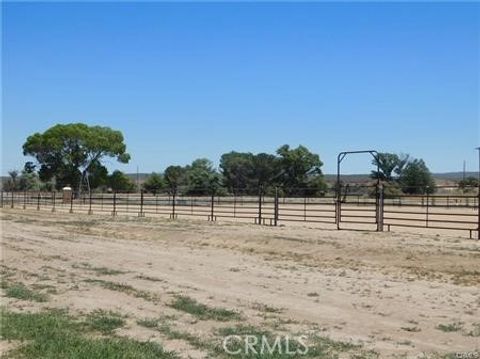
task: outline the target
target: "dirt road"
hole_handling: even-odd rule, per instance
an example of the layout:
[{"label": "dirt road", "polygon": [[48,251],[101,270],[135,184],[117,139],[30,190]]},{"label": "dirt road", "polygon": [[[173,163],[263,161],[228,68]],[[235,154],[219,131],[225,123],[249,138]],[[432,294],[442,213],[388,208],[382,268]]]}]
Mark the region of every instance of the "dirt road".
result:
[{"label": "dirt road", "polygon": [[[37,311],[47,308],[66,308],[73,313],[84,315],[98,309],[119,312],[126,317],[126,325],[115,330],[115,335],[160,342],[183,357],[215,357],[207,343],[218,343],[222,340],[221,329],[242,325],[248,325],[277,333],[312,333],[335,342],[359,344],[339,352],[340,357],[387,357],[431,355],[450,353],[473,353],[480,350],[480,245],[478,241],[445,235],[323,230],[305,227],[264,227],[247,224],[180,220],[174,221],[144,218],[117,218],[4,209],[1,213],[2,233],[2,267],[4,279],[10,283],[20,283],[47,296],[47,301],[31,301],[3,295],[3,305],[12,310]],[[237,314],[228,320],[202,316],[175,304],[180,296],[202,304],[202,308],[224,308]],[[162,330],[144,323],[152,317],[163,321]],[[3,343],[4,351],[13,345]]]}]

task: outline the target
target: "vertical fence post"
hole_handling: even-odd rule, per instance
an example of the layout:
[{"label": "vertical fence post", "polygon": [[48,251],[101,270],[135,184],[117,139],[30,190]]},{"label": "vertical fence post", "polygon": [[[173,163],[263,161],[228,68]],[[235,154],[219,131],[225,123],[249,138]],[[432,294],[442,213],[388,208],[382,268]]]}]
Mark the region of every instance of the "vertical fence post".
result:
[{"label": "vertical fence post", "polygon": [[304,201],[303,206],[304,204],[303,212],[304,216],[302,217],[304,217],[304,221],[308,220],[307,219],[307,197],[306,190],[304,190]]},{"label": "vertical fence post", "polygon": [[73,199],[74,195],[73,190],[70,194],[70,208],[69,213],[73,213]]},{"label": "vertical fence post", "polygon": [[4,200],[4,196],[3,187],[1,191],[0,202],[0,208],[3,208],[4,206],[4,202],[3,204]]},{"label": "vertical fence post", "polygon": [[40,210],[40,206],[41,196],[40,192],[38,192],[37,197],[37,210]]},{"label": "vertical fence post", "polygon": [[236,193],[234,190],[233,195],[233,217],[236,218],[236,208],[237,202]]},{"label": "vertical fence post", "polygon": [[89,208],[88,213],[89,215],[93,214],[92,207],[92,192],[90,189],[89,196]]},{"label": "vertical fence post", "polygon": [[341,216],[341,194],[342,186],[339,181],[337,184],[337,192],[336,197],[337,195],[336,202],[336,217],[337,215],[336,221],[337,225],[337,229],[340,230]]},{"label": "vertical fence post", "polygon": [[427,229],[429,225],[429,200],[430,202],[429,195],[429,189],[427,186],[426,201],[426,225]]},{"label": "vertical fence post", "polygon": [[112,216],[116,216],[117,213],[116,208],[116,197],[117,193],[116,190],[113,194],[113,201]]},{"label": "vertical fence post", "polygon": [[54,191],[52,191],[52,212],[55,212],[56,210],[56,192]]},{"label": "vertical fence post", "polygon": [[279,204],[278,191],[278,187],[275,187],[275,191],[274,206],[274,226],[276,226],[278,225],[279,211]]},{"label": "vertical fence post", "polygon": [[175,219],[176,217],[176,189],[174,189],[172,195],[172,212],[170,216],[171,219]]},{"label": "vertical fence post", "polygon": [[263,189],[261,185],[259,188],[258,209],[258,224],[261,225],[262,223],[262,195]]},{"label": "vertical fence post", "polygon": [[23,204],[23,208],[25,211],[26,207],[27,191],[24,191]]},{"label": "vertical fence post", "polygon": [[11,207],[13,210],[14,206],[14,193],[12,189],[11,196]]},{"label": "vertical fence post", "polygon": [[142,189],[140,195],[141,195],[140,200],[140,212],[138,214],[139,217],[144,217],[143,207],[144,205],[144,192]]},{"label": "vertical fence post", "polygon": [[215,192],[213,189],[211,196],[211,204],[210,215],[208,219],[209,221],[213,221],[215,220],[214,215],[214,208],[215,196]]}]

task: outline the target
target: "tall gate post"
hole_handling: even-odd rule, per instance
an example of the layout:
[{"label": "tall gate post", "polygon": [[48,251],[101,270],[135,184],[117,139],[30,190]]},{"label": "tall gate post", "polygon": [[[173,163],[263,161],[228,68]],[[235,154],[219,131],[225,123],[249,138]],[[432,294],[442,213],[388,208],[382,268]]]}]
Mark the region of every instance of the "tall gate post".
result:
[{"label": "tall gate post", "polygon": [[341,185],[338,181],[337,184],[336,194],[335,207],[335,211],[337,230],[340,230],[341,214]]},{"label": "tall gate post", "polygon": [[383,229],[384,217],[384,189],[382,185],[380,184],[381,185],[377,185],[377,195],[378,193],[377,200],[377,231],[382,232],[383,232],[384,228]]},{"label": "tall gate post", "polygon": [[477,191],[478,189],[477,200],[477,213],[478,219],[477,217],[478,222],[477,231],[477,239],[480,240],[480,179],[478,185]]}]

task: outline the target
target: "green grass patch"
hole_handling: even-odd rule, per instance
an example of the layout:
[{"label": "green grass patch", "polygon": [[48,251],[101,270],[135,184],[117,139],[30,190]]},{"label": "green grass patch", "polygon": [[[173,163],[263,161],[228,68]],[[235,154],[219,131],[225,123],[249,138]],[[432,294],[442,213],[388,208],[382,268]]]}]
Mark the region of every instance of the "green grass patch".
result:
[{"label": "green grass patch", "polygon": [[144,299],[148,301],[154,302],[158,302],[159,298],[156,294],[141,290],[139,290],[127,284],[108,281],[96,279],[86,279],[85,282],[90,283],[97,284],[103,287],[103,288],[115,291],[122,292],[135,297]]},{"label": "green grass patch", "polygon": [[[357,353],[361,346],[349,342],[335,341],[329,338],[313,335],[303,338],[294,335],[286,336],[284,335],[278,336],[270,331],[251,326],[239,325],[240,326],[221,328],[216,332],[222,339],[228,336],[232,336],[228,343],[228,348],[232,353],[237,351],[240,353],[233,355],[226,353],[221,342],[215,346],[214,351],[217,356],[229,358],[243,358],[241,359],[254,358],[282,359],[291,358],[326,358],[331,359],[338,358],[339,353],[355,351],[352,355],[356,358],[367,358],[374,357],[375,353],[371,352],[365,352]],[[253,351],[245,352],[245,341],[246,335],[250,337],[249,341],[253,344]],[[267,347],[275,348],[270,352]]]},{"label": "green grass patch", "polygon": [[182,340],[187,342],[191,345],[199,349],[206,350],[211,349],[211,345],[207,342],[194,335],[187,332],[176,330],[165,320],[169,317],[164,317],[162,318],[148,318],[137,320],[137,324],[144,327],[151,329],[157,330],[163,334],[168,338],[172,340]]},{"label": "green grass patch", "polygon": [[141,319],[137,320],[137,324],[146,328],[158,328],[159,324],[160,324],[160,320],[155,318],[144,318],[146,319]]},{"label": "green grass patch", "polygon": [[212,349],[212,344],[207,341],[200,338],[190,333],[184,331],[180,331],[173,328],[167,323],[163,323],[160,325],[158,325],[157,330],[162,333],[168,338],[172,340],[181,340],[185,341],[194,347],[203,350],[207,350],[207,351]]},{"label": "green grass patch", "polygon": [[110,358],[172,359],[177,357],[174,353],[165,351],[159,344],[151,342],[142,342],[131,339],[118,337],[100,338],[92,338],[85,335],[86,324],[69,316],[65,312],[57,311],[51,311],[36,313],[18,313],[2,310],[2,339],[11,340],[18,340],[23,342],[20,346],[7,353],[5,357],[20,357],[25,359],[48,358],[102,359]]},{"label": "green grass patch", "polygon": [[440,324],[435,328],[439,330],[440,330],[444,332],[456,332],[462,330],[463,326],[463,323],[459,322],[454,323],[444,324]]},{"label": "green grass patch", "polygon": [[253,308],[254,309],[259,311],[263,313],[281,313],[283,310],[280,308],[275,307],[271,306],[261,303],[254,303]]},{"label": "green grass patch", "polygon": [[136,278],[138,279],[150,281],[157,282],[165,282],[165,280],[158,278],[150,276],[148,276],[141,274],[142,275],[137,275]]},{"label": "green grass patch", "polygon": [[87,315],[86,323],[93,329],[101,332],[104,334],[108,334],[112,333],[115,329],[119,328],[125,325],[125,321],[122,315],[118,313],[110,311],[99,310],[95,310]]},{"label": "green grass patch", "polygon": [[95,272],[100,275],[118,275],[127,273],[126,271],[116,270],[117,269],[112,269],[105,267],[94,267],[87,263],[84,262],[80,264],[76,264],[72,265],[73,268],[80,269],[84,269],[89,270]]},{"label": "green grass patch", "polygon": [[22,283],[9,283],[5,281],[1,281],[1,288],[5,290],[5,296],[7,297],[19,299],[24,300],[39,302],[45,302],[49,299],[47,295],[37,291],[28,288]]},{"label": "green grass patch", "polygon": [[173,302],[168,305],[173,308],[190,314],[201,320],[212,320],[221,321],[236,320],[241,318],[240,314],[235,311],[222,308],[210,307],[204,304],[200,303],[194,299],[183,295],[179,295],[181,296],[177,296]]},{"label": "green grass patch", "polygon": [[471,326],[474,328],[470,331],[469,331],[467,335],[469,336],[476,337],[480,337],[480,323],[475,323]]}]

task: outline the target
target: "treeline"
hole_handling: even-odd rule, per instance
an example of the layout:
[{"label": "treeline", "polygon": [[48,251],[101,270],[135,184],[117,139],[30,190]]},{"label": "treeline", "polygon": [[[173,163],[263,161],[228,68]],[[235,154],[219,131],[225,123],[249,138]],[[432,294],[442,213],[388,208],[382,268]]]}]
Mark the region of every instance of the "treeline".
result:
[{"label": "treeline", "polygon": [[328,188],[321,170],[323,164],[318,154],[313,153],[304,146],[294,148],[284,145],[279,148],[275,154],[261,153],[256,154],[240,152],[230,152],[222,155],[220,159],[219,172],[215,169],[212,162],[207,159],[198,159],[186,166],[170,166],[166,168],[163,174],[155,173],[149,176],[143,184],[143,189],[149,192],[156,193],[163,191],[175,192],[181,189],[183,194],[192,195],[201,195],[214,193],[237,193],[246,194],[271,193],[278,187],[284,195],[323,195]]},{"label": "treeline", "polygon": [[[132,192],[141,189],[152,193],[167,192],[172,193],[180,191],[182,194],[193,195],[232,193],[255,195],[261,192],[267,194],[279,189],[281,195],[292,196],[298,195],[319,196],[324,195],[327,191],[336,189],[335,184],[327,185],[321,169],[323,164],[318,154],[312,152],[304,146],[292,148],[288,145],[283,145],[272,154],[267,153],[233,152],[226,153],[221,156],[218,170],[209,159],[198,159],[186,166],[169,166],[162,172],[152,173],[144,182],[140,189],[126,174],[117,170],[109,173],[104,163],[105,158],[112,158],[122,163],[128,163],[130,159],[122,133],[109,127],[91,126],[81,123],[55,125],[41,133],[35,133],[27,138],[23,146],[23,154],[36,159],[26,163],[22,171],[10,171],[8,179],[2,181],[3,190],[40,190],[49,191],[69,186],[78,194],[83,191],[117,191]],[[371,173],[372,182],[378,179],[385,185],[386,195],[432,193],[435,189],[435,183],[428,168],[423,160],[390,153],[380,153],[373,163],[379,169]],[[475,179],[469,179],[459,184],[459,188],[467,188]]]},{"label": "treeline", "polygon": [[[155,172],[148,176],[141,186],[144,191],[156,194],[161,193],[181,193],[187,195],[231,194],[256,195],[260,192],[271,195],[277,189],[281,195],[290,196],[303,195],[312,196],[321,196],[330,191],[335,191],[335,184],[328,185],[325,180],[321,168],[323,164],[319,156],[304,146],[293,148],[284,144],[274,154],[241,152],[232,151],[221,156],[218,171],[210,160],[204,158],[195,160],[191,164],[184,166],[169,166],[162,173]],[[379,169],[371,172],[372,185],[378,178],[384,186],[386,196],[393,196],[403,194],[417,194],[434,193],[435,183],[429,170],[423,160],[411,158],[407,155],[400,155],[389,153],[380,153],[372,164]],[[104,166],[91,166],[86,178],[91,190],[100,191],[110,191],[133,192],[139,189],[129,176],[117,170],[109,174]],[[54,181],[42,181],[31,162],[27,162],[24,169],[20,174],[16,171],[9,172],[10,178],[4,185],[5,190],[52,190],[59,187]],[[472,185],[470,178],[466,183],[459,183],[460,188]],[[368,193],[367,188],[363,192]]]},{"label": "treeline", "polygon": [[[8,178],[2,180],[1,187],[6,191],[50,191],[59,190],[66,186],[70,186],[70,182],[60,181],[55,178],[48,180],[42,180],[39,174],[33,165],[28,161],[22,171],[14,170],[8,172]],[[129,176],[118,170],[116,170],[109,174],[105,167],[102,171],[94,172],[87,177],[90,182],[90,189],[103,192],[110,191],[135,192],[136,186]]]}]

